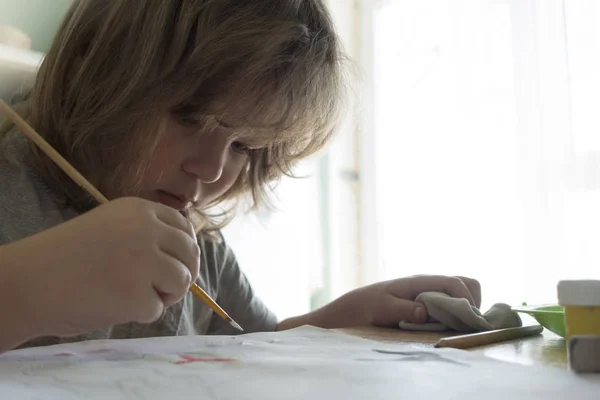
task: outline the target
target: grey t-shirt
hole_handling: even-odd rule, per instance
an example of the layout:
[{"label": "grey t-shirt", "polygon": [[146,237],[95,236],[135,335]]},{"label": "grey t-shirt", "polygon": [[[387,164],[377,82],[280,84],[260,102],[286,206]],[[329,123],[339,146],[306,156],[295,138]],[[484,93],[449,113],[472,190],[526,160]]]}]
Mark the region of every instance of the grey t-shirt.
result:
[{"label": "grey t-shirt", "polygon": [[[31,155],[26,138],[19,132],[13,129],[5,133],[0,133],[0,245],[12,242],[53,227],[78,215],[75,210],[61,205],[65,204],[63,196],[39,174],[28,160]],[[197,282],[247,332],[260,331],[274,331],[277,324],[276,318],[254,293],[247,279],[240,269],[234,255],[223,240],[219,242],[208,240],[199,236],[198,241],[202,252],[199,277]],[[194,296],[188,292],[184,299],[166,310],[158,321],[150,324],[129,323],[110,327],[87,334],[69,338],[41,337],[28,342],[22,346],[46,345],[92,339],[129,338],[199,334],[233,334],[238,333]]]}]

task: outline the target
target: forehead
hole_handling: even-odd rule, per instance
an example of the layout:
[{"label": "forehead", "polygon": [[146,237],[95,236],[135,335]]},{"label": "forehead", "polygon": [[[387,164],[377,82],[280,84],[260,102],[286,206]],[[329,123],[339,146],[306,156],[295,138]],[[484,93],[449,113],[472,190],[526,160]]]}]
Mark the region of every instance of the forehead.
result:
[{"label": "forehead", "polygon": [[235,99],[228,102],[219,103],[215,104],[215,117],[224,124],[233,128],[238,127],[251,128],[257,130],[277,130],[280,126],[285,124],[287,109],[283,103],[267,97],[253,99]]}]

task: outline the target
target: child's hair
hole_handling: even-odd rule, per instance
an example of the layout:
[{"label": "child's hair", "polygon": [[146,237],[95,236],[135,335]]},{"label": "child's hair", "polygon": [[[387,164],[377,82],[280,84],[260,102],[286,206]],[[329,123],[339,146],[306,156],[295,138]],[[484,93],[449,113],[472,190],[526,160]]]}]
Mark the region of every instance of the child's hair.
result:
[{"label": "child's hair", "polygon": [[[344,57],[330,17],[322,0],[75,0],[43,62],[29,99],[30,122],[61,154],[102,190],[107,183],[135,187],[164,130],[164,115],[192,113],[219,118],[234,101],[246,100],[245,118],[238,127],[268,134],[270,146],[263,149],[250,151],[248,164],[232,188],[211,205],[237,199],[244,193],[251,193],[254,205],[264,204],[269,183],[289,173],[295,162],[320,150],[330,137],[338,118],[345,86]],[[47,158],[34,149],[36,162],[64,186],[71,203],[83,209],[93,205]],[[199,210],[202,222],[198,228],[208,231],[220,228],[224,222],[208,216],[206,210]],[[128,174],[134,176],[134,181],[122,181]]]}]

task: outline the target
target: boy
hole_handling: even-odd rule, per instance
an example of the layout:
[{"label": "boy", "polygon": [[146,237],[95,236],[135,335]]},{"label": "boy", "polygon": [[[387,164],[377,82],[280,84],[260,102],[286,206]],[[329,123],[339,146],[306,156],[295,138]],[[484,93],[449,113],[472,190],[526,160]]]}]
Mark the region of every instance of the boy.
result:
[{"label": "boy", "polygon": [[0,352],[19,346],[44,345],[76,340],[194,334],[230,334],[232,329],[187,291],[194,280],[248,331],[286,329],[305,324],[332,327],[372,324],[393,326],[401,320],[424,322],[428,316],[424,307],[411,301],[422,291],[443,291],[478,304],[480,297],[477,281],[448,277],[413,277],[384,282],[356,290],[313,313],[279,322],[254,293],[218,230],[233,215],[233,208],[217,218],[208,211],[247,194],[259,205],[266,193],[268,184],[289,171],[296,161],[321,149],[331,136],[343,95],[343,54],[323,0],[127,0],[111,1],[75,0],[42,65],[30,95],[20,109],[33,127],[101,192],[114,201],[99,207],[11,124],[5,123],[0,132],[0,312],[3,323]]}]

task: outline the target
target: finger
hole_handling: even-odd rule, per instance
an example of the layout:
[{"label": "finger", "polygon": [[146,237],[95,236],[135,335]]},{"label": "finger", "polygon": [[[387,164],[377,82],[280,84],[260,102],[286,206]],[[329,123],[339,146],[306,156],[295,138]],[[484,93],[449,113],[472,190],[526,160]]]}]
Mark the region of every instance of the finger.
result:
[{"label": "finger", "polygon": [[192,282],[192,277],[190,272],[186,266],[178,260],[165,253],[161,253],[158,257],[156,266],[152,272],[151,282],[154,289],[159,295],[165,307],[169,307],[179,301],[187,292]]},{"label": "finger", "polygon": [[191,275],[192,281],[196,280],[199,273],[200,253],[200,248],[196,240],[191,238],[189,235],[174,227],[165,224],[160,231],[158,241],[160,250],[184,264],[188,269]]},{"label": "finger", "polygon": [[191,222],[177,211],[167,206],[156,203],[156,215],[159,220],[166,224],[183,231],[188,235],[195,241],[197,240],[195,231]]},{"label": "finger", "polygon": [[404,299],[388,294],[383,298],[380,306],[375,315],[374,325],[383,326],[397,326],[399,322],[404,321],[415,323],[425,323],[428,318],[427,310],[424,304]]},{"label": "finger", "polygon": [[135,322],[144,324],[148,324],[158,320],[164,311],[165,305],[161,295],[153,288],[149,288],[152,292],[147,296],[148,299],[136,313],[136,317],[134,320]]},{"label": "finger", "polygon": [[388,290],[397,297],[412,300],[421,293],[434,291],[437,292],[442,292],[456,298],[466,298],[472,306],[476,304],[471,293],[463,281],[457,277],[437,276],[430,276],[420,275],[396,280],[388,282]]},{"label": "finger", "polygon": [[477,280],[461,276],[457,277],[462,280],[465,284],[469,290],[473,297],[476,307],[479,308],[481,307],[482,297],[481,285]]}]

